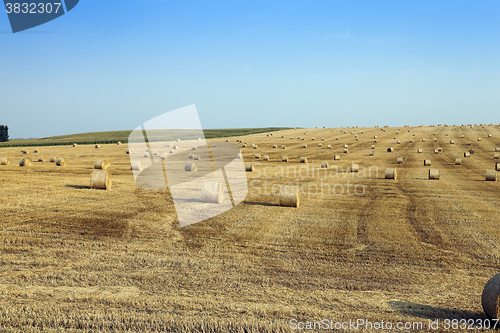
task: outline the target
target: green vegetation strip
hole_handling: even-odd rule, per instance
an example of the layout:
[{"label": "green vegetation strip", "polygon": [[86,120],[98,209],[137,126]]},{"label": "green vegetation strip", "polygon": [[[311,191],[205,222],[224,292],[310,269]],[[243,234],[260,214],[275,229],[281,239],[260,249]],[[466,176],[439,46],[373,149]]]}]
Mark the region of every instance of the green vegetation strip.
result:
[{"label": "green vegetation strip", "polygon": [[[129,136],[132,131],[125,131],[95,132],[58,136],[36,139],[15,139],[0,143],[0,147],[11,147],[48,146],[69,145],[76,143],[81,145],[90,144],[113,144],[119,141],[126,145]],[[205,138],[206,139],[241,136],[253,134],[279,131],[289,129],[285,127],[271,127],[267,128],[254,128],[232,129],[209,129],[203,130]],[[148,141],[158,141],[156,140],[167,141],[174,140],[179,137],[186,139],[193,139],[199,136],[199,131],[191,131],[193,135],[189,135],[188,131],[173,131],[163,132],[157,129],[152,137],[148,137]]]}]

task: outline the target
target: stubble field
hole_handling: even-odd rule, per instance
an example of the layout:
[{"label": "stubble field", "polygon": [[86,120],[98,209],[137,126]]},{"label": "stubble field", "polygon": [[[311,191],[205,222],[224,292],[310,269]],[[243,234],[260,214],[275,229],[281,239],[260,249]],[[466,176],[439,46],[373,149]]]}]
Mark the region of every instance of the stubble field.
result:
[{"label": "stubble field", "polygon": [[[168,190],[146,190],[135,186],[126,145],[102,145],[98,150],[92,145],[42,147],[39,154],[29,153],[34,161],[41,155],[63,157],[70,163],[64,168],[48,162],[36,162],[30,167],[19,167],[18,162],[24,156],[19,147],[0,149],[0,157],[10,157],[10,165],[0,166],[0,329],[10,332],[50,331],[54,332],[104,331],[109,332],[167,331],[172,332],[294,332],[291,322],[352,321],[422,323],[422,330],[417,326],[402,331],[425,331],[429,320],[440,320],[440,331],[444,331],[445,319],[485,319],[481,304],[483,285],[500,270],[500,183],[485,181],[486,170],[495,170],[494,150],[500,146],[500,126],[437,126],[432,127],[368,128],[329,128],[289,130],[220,139],[209,139],[210,142],[241,139],[249,145],[241,149],[245,162],[257,162],[256,171],[247,174],[249,193],[244,202],[228,212],[203,222],[181,228]],[[112,162],[113,188],[105,191],[89,189],[94,160],[107,157]],[[299,208],[279,207],[277,187],[297,183],[303,191]],[[397,168],[398,180],[384,180],[385,168]],[[428,180],[428,168],[440,169],[440,180]],[[358,174],[347,171],[352,162],[360,166]],[[256,153],[269,156],[270,161],[255,160]],[[330,161],[328,172],[320,169],[321,161]],[[299,163],[301,156],[308,156],[309,164]],[[432,161],[432,167],[423,166],[424,158]],[[464,158],[462,153],[474,149],[470,157]],[[395,164],[398,157],[404,157],[404,164]],[[455,165],[455,158],[462,158],[462,165]],[[289,163],[281,162],[283,156],[288,156]],[[342,152],[346,143],[350,153]],[[368,156],[373,144],[374,156]]]}]

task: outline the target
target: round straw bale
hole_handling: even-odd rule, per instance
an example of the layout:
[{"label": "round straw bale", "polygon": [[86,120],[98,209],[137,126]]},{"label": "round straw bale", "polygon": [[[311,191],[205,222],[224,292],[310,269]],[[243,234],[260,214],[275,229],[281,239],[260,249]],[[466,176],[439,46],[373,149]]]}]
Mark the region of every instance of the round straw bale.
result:
[{"label": "round straw bale", "polygon": [[454,140],[450,140],[450,144],[454,144]]},{"label": "round straw bale", "polygon": [[339,140],[338,136],[337,138],[336,136],[336,140]]},{"label": "round straw bale", "polygon": [[100,146],[101,145],[97,144],[95,146],[96,149],[100,148]]},{"label": "round straw bale", "polygon": [[321,166],[321,168],[328,168],[329,167],[329,163],[326,161],[322,161]]},{"label": "round straw bale", "polygon": [[434,151],[435,154],[438,154],[439,152],[438,148],[437,150],[436,148]]},{"label": "round straw bale", "polygon": [[496,171],[500,171],[500,162],[497,162],[495,165],[495,169]]},{"label": "round straw bale", "polygon": [[461,138],[465,138],[465,137],[462,133]]},{"label": "round straw bale", "polygon": [[175,150],[179,148],[179,147],[175,145],[171,148],[173,148],[173,150]]},{"label": "round straw bale", "polygon": [[332,146],[331,145],[327,145],[327,149],[332,149]]},{"label": "round straw bale", "polygon": [[369,152],[369,156],[374,156],[374,152],[372,150],[370,151]]},{"label": "round straw bale", "polygon": [[299,206],[300,197],[299,194],[299,190],[297,186],[283,186],[281,189],[279,196],[279,202],[280,206],[287,207],[294,207],[298,208]]},{"label": "round straw bale", "polygon": [[171,150],[170,149],[169,154],[173,154],[176,152],[173,150]]},{"label": "round straw bale", "polygon": [[468,149],[470,150],[467,152],[471,153],[469,154],[472,155],[476,152],[472,149]]},{"label": "round straw bale", "polygon": [[117,145],[121,145],[122,144],[119,140],[117,143]]},{"label": "round straw bale", "polygon": [[500,147],[495,147],[495,152],[500,152]]},{"label": "round straw bale", "polygon": [[258,149],[258,146],[256,145],[253,146],[254,149]]},{"label": "round straw bale", "polygon": [[67,166],[67,164],[68,164],[66,160],[62,158],[60,158],[56,160],[56,164],[57,166],[61,166],[62,167]]},{"label": "round straw bale", "polygon": [[293,140],[293,137],[289,138]]},{"label": "round straw bale", "polygon": [[374,139],[373,142],[376,143],[379,141],[376,139]]},{"label": "round straw bale", "polygon": [[78,145],[79,144],[75,143],[74,142],[73,147],[77,147]]},{"label": "round straw bale", "polygon": [[313,136],[311,140],[314,141],[315,139]]},{"label": "round straw bale", "polygon": [[371,145],[371,149],[375,149],[375,145]]},{"label": "round straw bale", "polygon": [[160,158],[163,160],[167,159],[168,155],[167,153],[164,153],[160,155]]},{"label": "round straw bale", "polygon": [[448,136],[448,133],[445,133],[445,136]]},{"label": "round straw bale", "polygon": [[409,141],[410,143],[414,143],[414,140],[413,139]]},{"label": "round straw bale", "polygon": [[492,135],[490,134],[489,133],[488,138],[492,138]]},{"label": "round straw bale", "polygon": [[470,153],[468,152],[464,152],[464,157],[470,157]]},{"label": "round straw bale", "polygon": [[181,140],[180,139],[176,139],[176,142],[180,142]]},{"label": "round straw bale", "polygon": [[248,144],[243,144],[242,146],[244,149],[247,145]]},{"label": "round straw bale", "polygon": [[392,152],[394,149],[392,147],[388,147],[390,148],[387,148],[387,152]]},{"label": "round straw bale", "polygon": [[145,158],[150,157],[150,154],[147,150],[144,154],[144,157],[147,157]]},{"label": "round straw bale", "polygon": [[399,158],[397,158],[397,164],[403,164],[404,159],[401,157]]},{"label": "round straw bale", "polygon": [[415,132],[414,134],[413,132],[413,136],[416,136]]},{"label": "round straw bale", "polygon": [[431,160],[425,159],[424,162],[424,166],[431,166]]},{"label": "round straw bale", "polygon": [[138,161],[132,161],[131,166],[131,170],[138,171],[142,171],[143,169],[143,167],[142,162]]},{"label": "round straw bale", "polygon": [[322,147],[322,144],[320,143],[319,142],[318,147]]},{"label": "round straw bale", "polygon": [[31,158],[27,157],[24,157],[26,158],[21,159],[19,163],[19,166],[23,167],[26,166],[30,166],[32,165],[32,161]]},{"label": "round straw bale", "polygon": [[194,154],[193,156],[193,160],[201,160],[201,156],[197,154]]},{"label": "round straw bale", "polygon": [[40,149],[36,149],[35,148],[34,153],[40,153]]},{"label": "round straw bale", "polygon": [[112,180],[111,173],[108,171],[93,171],[91,175],[90,184],[90,185],[92,189],[102,189],[104,190],[111,189],[112,185]]},{"label": "round straw bale", "polygon": [[158,156],[159,155],[158,151],[154,151],[153,154],[153,156]]},{"label": "round straw bale", "polygon": [[435,180],[439,180],[440,178],[440,174],[439,169],[429,169],[429,179]]},{"label": "round straw bale", "polygon": [[307,157],[302,156],[300,160],[300,163],[307,163]]},{"label": "round straw bale", "polygon": [[268,155],[264,155],[262,159],[264,161],[269,161],[269,156]]},{"label": "round straw bale", "polygon": [[422,138],[422,142],[425,142],[426,141],[425,138]]},{"label": "round straw bale", "polygon": [[261,155],[260,154],[256,154],[255,157],[255,159],[260,159]]},{"label": "round straw bale", "polygon": [[23,149],[20,151],[24,154],[29,154],[29,149],[25,149],[27,148]]},{"label": "round straw bale", "polygon": [[201,193],[201,199],[203,202],[210,203],[214,203],[219,204],[223,202],[223,186],[221,183],[213,182],[207,182],[203,184],[203,185]]},{"label": "round straw bale", "polygon": [[188,155],[188,159],[193,159],[193,155],[195,155],[191,153]]},{"label": "round straw bale", "polygon": [[462,164],[462,160],[460,159],[455,159],[455,165],[461,165]]},{"label": "round straw bale", "polygon": [[334,155],[334,160],[340,160],[340,155]]},{"label": "round straw bale", "polygon": [[282,145],[281,149],[286,149],[286,146],[284,145]]},{"label": "round straw bale", "polygon": [[467,145],[471,145],[472,143],[473,142],[469,141],[468,140]]},{"label": "round straw bale", "polygon": [[45,162],[46,160],[44,156],[39,156],[38,158],[38,162]]},{"label": "round straw bale", "polygon": [[135,149],[131,148],[127,150],[126,149],[126,154],[129,154],[133,152],[134,150]]},{"label": "round straw bale", "polygon": [[438,152],[442,152],[442,147],[439,147],[437,148]]},{"label": "round straw bale", "polygon": [[481,141],[481,138],[479,137],[478,136],[477,141]]},{"label": "round straw bale", "polygon": [[196,151],[197,149],[197,147],[192,147],[192,151]]},{"label": "round straw bale", "polygon": [[373,138],[375,139],[379,139],[378,138],[375,134]]},{"label": "round straw bale", "polygon": [[111,164],[110,160],[106,159],[101,159],[96,161],[95,161],[94,165],[94,169],[107,170],[111,165]]},{"label": "round straw bale", "polygon": [[10,159],[8,158],[0,158],[0,165],[9,165],[10,161]]},{"label": "round straw bale", "polygon": [[386,168],[385,173],[385,179],[397,179],[397,172],[395,168]]},{"label": "round straw bale", "polygon": [[322,138],[322,141],[325,141],[325,138]]},{"label": "round straw bale", "polygon": [[283,156],[282,158],[282,162],[288,162],[288,156]]},{"label": "round straw bale", "polygon": [[350,172],[358,172],[359,170],[359,166],[356,164],[351,164],[350,169],[349,167]]},{"label": "round straw bale", "polygon": [[437,138],[434,138],[433,141],[436,142],[438,141]]},{"label": "round straw bale", "polygon": [[246,163],[245,166],[245,170],[248,172],[253,172],[254,168],[254,164],[252,163]]},{"label": "round straw bale", "polygon": [[188,162],[185,166],[185,171],[190,172],[196,172],[198,169],[196,163],[192,162]]},{"label": "round straw bale", "polygon": [[282,134],[281,138],[285,138],[284,134],[283,136]]},{"label": "round straw bale", "polygon": [[348,153],[348,149],[346,148],[344,148],[343,151],[343,153]]},{"label": "round straw bale", "polygon": [[303,148],[307,148],[307,145],[305,144],[304,143]]},{"label": "round straw bale", "polygon": [[343,148],[348,148],[348,145],[346,144],[344,144]]},{"label": "round straw bale", "polygon": [[417,153],[423,153],[423,150],[421,149],[417,149]]},{"label": "round straw bale", "polygon": [[500,158],[500,154],[496,153],[494,153],[493,156],[494,159],[499,159]]},{"label": "round straw bale", "polygon": [[496,181],[497,179],[497,175],[495,170],[487,170],[486,173],[486,181]]},{"label": "round straw bale", "polygon": [[277,147],[276,143],[275,145],[274,143],[273,148],[276,149]]},{"label": "round straw bale", "polygon": [[400,140],[396,140],[398,141],[395,143],[400,144]]}]

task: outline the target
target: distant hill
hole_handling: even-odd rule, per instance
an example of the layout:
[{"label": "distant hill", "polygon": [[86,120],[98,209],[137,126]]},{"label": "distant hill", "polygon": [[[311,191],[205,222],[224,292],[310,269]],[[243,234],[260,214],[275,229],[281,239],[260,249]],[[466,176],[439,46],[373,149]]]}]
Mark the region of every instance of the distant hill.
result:
[{"label": "distant hill", "polygon": [[[104,144],[115,143],[119,141],[123,143],[127,143],[131,130],[125,131],[93,132],[58,136],[34,139],[12,139],[7,142],[0,143],[0,147],[40,146],[45,146],[68,145],[75,143],[80,144]],[[271,132],[284,130],[291,128],[281,127],[269,127],[267,128],[252,128],[230,129],[208,129],[204,130],[204,135],[206,139],[247,135],[259,133]],[[176,138],[168,138],[168,140],[172,140]]]}]

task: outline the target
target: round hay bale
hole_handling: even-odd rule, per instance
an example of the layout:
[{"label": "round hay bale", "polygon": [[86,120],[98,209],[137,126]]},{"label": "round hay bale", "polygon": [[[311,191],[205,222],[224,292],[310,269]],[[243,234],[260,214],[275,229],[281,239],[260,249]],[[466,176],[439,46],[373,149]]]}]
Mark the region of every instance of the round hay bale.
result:
[{"label": "round hay bale", "polygon": [[277,145],[275,143],[273,146],[273,149],[276,149],[277,147]]},{"label": "round hay bale", "polygon": [[462,164],[462,160],[460,159],[455,159],[455,165],[461,165]]},{"label": "round hay bale", "polygon": [[300,203],[299,200],[300,202],[299,190],[297,186],[283,186],[281,189],[279,196],[279,205],[285,207],[294,207],[298,208]]},{"label": "round hay bale", "polygon": [[329,163],[326,161],[322,161],[321,166],[321,168],[329,168]]},{"label": "round hay bale", "polygon": [[303,148],[307,148],[307,145],[305,144],[304,143]]},{"label": "round hay bale", "polygon": [[339,140],[338,136],[337,138],[336,136],[336,140]]},{"label": "round hay bale", "polygon": [[424,138],[422,138],[422,142],[425,142],[427,140]]},{"label": "round hay bale", "polygon": [[395,168],[387,168],[385,171],[385,179],[392,179],[396,180],[397,178],[397,172]]},{"label": "round hay bale", "polygon": [[322,141],[325,141],[325,138],[322,138]]},{"label": "round hay bale", "polygon": [[122,144],[119,140],[117,143],[117,145],[121,145]]},{"label": "round hay bale", "polygon": [[27,157],[24,157],[26,158],[21,159],[19,163],[19,166],[23,167],[26,166],[30,166],[32,165],[32,161],[31,158]]},{"label": "round hay bale", "polygon": [[318,147],[322,147],[322,144],[320,143],[319,142]]},{"label": "round hay bale", "polygon": [[378,138],[375,134],[373,138],[375,139],[379,139]]},{"label": "round hay bale", "polygon": [[8,158],[0,158],[0,165],[9,165],[10,161],[10,159]]},{"label": "round hay bale", "polygon": [[472,155],[476,152],[472,149],[471,149],[467,152],[471,153],[469,154]]},{"label": "round hay bale", "polygon": [[43,156],[39,156],[38,158],[38,162],[42,162],[42,163],[46,161],[45,157]]},{"label": "round hay bale", "polygon": [[348,148],[348,145],[346,144],[344,144],[343,148]]},{"label": "round hay bale", "polygon": [[376,143],[379,141],[376,139],[374,139],[373,142]]},{"label": "round hay bale", "polygon": [[334,155],[334,160],[340,160],[340,155]]},{"label": "round hay bale", "polygon": [[494,159],[499,159],[500,158],[500,154],[496,153],[494,153],[493,156]]},{"label": "round hay bale", "polygon": [[100,146],[101,145],[97,144],[95,146],[96,149],[100,148]]},{"label": "round hay bale", "polygon": [[269,161],[269,156],[268,155],[264,155],[262,159],[264,161]]},{"label": "round hay bale", "polygon": [[488,134],[488,138],[492,138],[492,135],[490,134]]},{"label": "round hay bale", "polygon": [[479,137],[478,136],[477,141],[481,141],[481,138]]},{"label": "round hay bale", "polygon": [[415,132],[414,134],[413,132],[413,136],[416,136]]},{"label": "round hay bale", "polygon": [[300,163],[307,163],[307,157],[302,156],[300,160]]},{"label": "round hay bale", "polygon": [[258,149],[258,146],[256,145],[253,146],[254,149]]},{"label": "round hay bale", "polygon": [[173,148],[173,150],[175,150],[179,148],[179,147],[175,145],[171,148]]},{"label": "round hay bale", "polygon": [[34,153],[40,153],[40,149],[36,149],[35,148]]},{"label": "round hay bale", "polygon": [[50,162],[53,163],[55,163],[57,161],[57,157],[55,156],[51,156],[50,158]]},{"label": "round hay bale", "polygon": [[448,133],[445,133],[445,136],[448,136]]},{"label": "round hay bale", "polygon": [[188,155],[188,159],[193,159],[193,155],[195,155],[191,153]]},{"label": "round hay bale", "polygon": [[56,165],[62,167],[67,166],[67,164],[68,164],[66,160],[62,158],[60,158],[56,160]]},{"label": "round hay bale", "polygon": [[433,141],[436,142],[438,141],[437,138],[434,138]]},{"label": "round hay bale", "polygon": [[455,143],[454,140],[450,140],[450,144],[454,144]]},{"label": "round hay bale", "polygon": [[344,148],[343,151],[343,153],[348,153],[348,149],[346,148]]},{"label": "round hay bale", "polygon": [[414,140],[413,139],[409,141],[410,143],[414,143]]},{"label": "round hay bale", "polygon": [[153,154],[153,156],[158,156],[159,155],[158,151],[154,151]]},{"label": "round hay bale", "polygon": [[143,169],[143,167],[142,162],[138,161],[132,161],[131,166],[131,170],[137,171],[141,172]]},{"label": "round hay bale", "polygon": [[201,160],[201,156],[197,154],[194,154],[193,156],[193,160]]},{"label": "round hay bale", "polygon": [[429,174],[428,172],[429,178],[429,180],[439,180],[440,178],[440,174],[439,169],[429,169]]},{"label": "round hay bale", "polygon": [[358,172],[359,170],[359,166],[356,164],[351,164],[350,169],[349,167],[350,172]]},{"label": "round hay bale", "polygon": [[107,170],[111,165],[111,164],[110,160],[106,159],[102,159],[95,161],[94,165],[94,169],[105,170]]},{"label": "round hay bale", "polygon": [[424,166],[431,166],[431,160],[425,159],[424,160]]},{"label": "round hay bale", "polygon": [[150,154],[147,150],[144,154],[145,159],[146,158],[149,158],[150,156]]},{"label": "round hay bale", "polygon": [[437,150],[436,148],[434,151],[435,154],[438,154],[439,152],[438,148]]},{"label": "round hay bale", "polygon": [[167,153],[163,153],[164,154],[161,154],[160,158],[162,159],[160,160],[164,160],[167,159],[168,155]]},{"label": "round hay bale", "polygon": [[469,141],[468,140],[467,145],[471,145],[472,143],[473,142]]},{"label": "round hay bale", "polygon": [[465,137],[462,133],[461,138],[465,138]]},{"label": "round hay bale", "polygon": [[486,181],[496,181],[497,179],[497,175],[495,170],[487,170],[486,173]]},{"label": "round hay bale", "polygon": [[201,193],[201,200],[206,203],[212,203],[221,204],[223,201],[223,186],[221,183],[213,182],[207,182],[203,184],[203,185]]},{"label": "round hay bale", "polygon": [[442,147],[439,147],[437,148],[438,152],[442,152]]},{"label": "round hay bale", "polygon": [[90,185],[92,189],[102,189],[104,190],[111,189],[112,185],[112,180],[111,173],[108,171],[93,171],[91,175],[90,181]]},{"label": "round hay bale", "polygon": [[327,145],[327,149],[332,149],[332,146],[331,145]]},{"label": "round hay bale", "polygon": [[242,147],[245,148],[247,147],[247,144],[243,144]]},{"label": "round hay bale", "polygon": [[196,151],[197,149],[197,147],[192,147],[192,151]]},{"label": "round hay bale", "polygon": [[176,152],[173,150],[171,150],[170,149],[169,154],[173,154]]},{"label": "round hay bale", "polygon": [[315,139],[313,136],[311,140],[314,141]]},{"label": "round hay bale", "polygon": [[282,162],[288,162],[288,156],[283,156],[282,158]]},{"label": "round hay bale", "polygon": [[180,142],[181,140],[180,139],[176,139],[176,142]]},{"label": "round hay bale", "polygon": [[369,152],[369,156],[374,156],[374,152],[372,150],[370,151]]},{"label": "round hay bale", "polygon": [[393,152],[394,149],[392,147],[388,147],[390,148],[387,148],[387,152]]},{"label": "round hay bale", "polygon": [[260,154],[256,154],[255,157],[255,159],[260,159],[261,155]]},{"label": "round hay bale", "polygon": [[185,171],[188,172],[195,172],[199,169],[198,168],[196,164],[197,163],[192,162],[188,162],[185,166]]},{"label": "round hay bale", "polygon": [[75,143],[74,142],[73,147],[77,147],[78,145],[79,144]]},{"label": "round hay bale", "polygon": [[245,166],[245,170],[248,172],[253,172],[254,168],[254,164],[252,163],[246,163]]},{"label": "round hay bale", "polygon": [[500,152],[500,147],[495,147],[495,152]]},{"label": "round hay bale", "polygon": [[400,140],[396,140],[398,141],[395,143],[400,144]]},{"label": "round hay bale", "polygon": [[281,149],[286,149],[286,146],[284,145],[282,145]]},{"label": "round hay bale", "polygon": [[371,145],[371,149],[375,149],[375,145]]},{"label": "round hay bale", "polygon": [[129,154],[133,152],[134,150],[135,149],[131,148],[127,150],[126,149],[126,154]]},{"label": "round hay bale", "polygon": [[470,153],[468,152],[464,152],[464,157],[470,157]]},{"label": "round hay bale", "polygon": [[401,158],[397,158],[397,164],[403,164],[404,159],[400,157]]},{"label": "round hay bale", "polygon": [[423,153],[423,150],[421,149],[417,149],[417,153]]},{"label": "round hay bale", "polygon": [[496,171],[500,171],[500,162],[497,162],[495,165],[495,169]]},{"label": "round hay bale", "polygon": [[23,149],[20,151],[24,154],[29,154],[29,149],[25,149],[27,148]]}]

